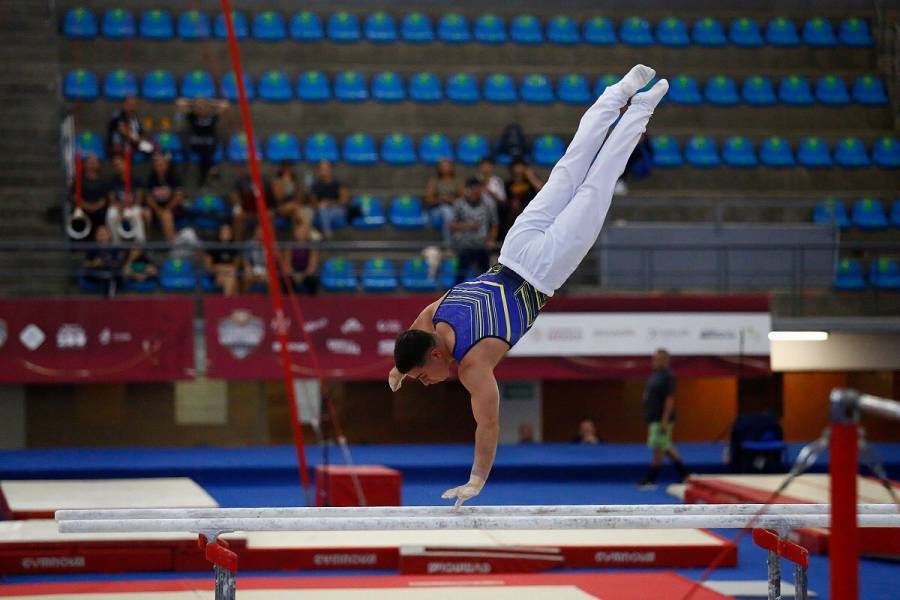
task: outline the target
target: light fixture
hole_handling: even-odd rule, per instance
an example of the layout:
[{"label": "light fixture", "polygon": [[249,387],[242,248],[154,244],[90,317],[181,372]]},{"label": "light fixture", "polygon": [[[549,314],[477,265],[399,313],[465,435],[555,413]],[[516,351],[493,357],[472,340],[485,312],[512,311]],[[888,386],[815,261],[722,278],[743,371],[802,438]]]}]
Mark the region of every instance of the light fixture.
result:
[{"label": "light fixture", "polygon": [[828,332],[824,331],[771,331],[768,335],[769,341],[824,341],[828,339]]}]

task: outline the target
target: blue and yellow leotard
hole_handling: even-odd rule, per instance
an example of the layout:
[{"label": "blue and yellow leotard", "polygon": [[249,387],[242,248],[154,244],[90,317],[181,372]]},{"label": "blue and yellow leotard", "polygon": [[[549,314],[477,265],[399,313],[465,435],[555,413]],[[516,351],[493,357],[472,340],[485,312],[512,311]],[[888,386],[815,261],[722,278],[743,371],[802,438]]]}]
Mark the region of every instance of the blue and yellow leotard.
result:
[{"label": "blue and yellow leotard", "polygon": [[441,322],[448,324],[455,332],[454,358],[459,364],[470,349],[482,339],[492,337],[504,340],[511,348],[530,329],[548,297],[507,267],[497,264],[485,273],[473,280],[461,283],[451,288],[439,305],[433,317],[433,324]]}]

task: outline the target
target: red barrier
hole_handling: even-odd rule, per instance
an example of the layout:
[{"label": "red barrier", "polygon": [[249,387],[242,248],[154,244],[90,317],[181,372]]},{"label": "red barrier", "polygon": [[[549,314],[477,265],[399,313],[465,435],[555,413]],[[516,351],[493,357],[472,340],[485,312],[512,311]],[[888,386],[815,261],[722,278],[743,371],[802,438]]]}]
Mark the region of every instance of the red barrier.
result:
[{"label": "red barrier", "polygon": [[773,532],[763,529],[753,529],[753,540],[756,545],[764,549],[774,552],[779,556],[805,568],[808,568],[808,551],[803,547],[779,536]]}]

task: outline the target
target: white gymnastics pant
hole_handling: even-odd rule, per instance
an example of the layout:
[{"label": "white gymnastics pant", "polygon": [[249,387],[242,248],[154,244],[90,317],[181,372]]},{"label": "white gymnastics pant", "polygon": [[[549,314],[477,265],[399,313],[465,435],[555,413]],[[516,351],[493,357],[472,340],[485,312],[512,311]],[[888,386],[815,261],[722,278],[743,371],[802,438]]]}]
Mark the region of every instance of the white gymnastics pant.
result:
[{"label": "white gymnastics pant", "polygon": [[615,186],[644,131],[656,102],[646,103],[639,94],[632,98],[632,103],[604,143],[604,139],[628,99],[618,86],[610,86],[582,117],[577,130],[563,157],[557,162],[544,186],[514,223],[502,245],[499,262],[513,270],[541,292],[550,296],[568,279],[595,243],[610,207]]}]

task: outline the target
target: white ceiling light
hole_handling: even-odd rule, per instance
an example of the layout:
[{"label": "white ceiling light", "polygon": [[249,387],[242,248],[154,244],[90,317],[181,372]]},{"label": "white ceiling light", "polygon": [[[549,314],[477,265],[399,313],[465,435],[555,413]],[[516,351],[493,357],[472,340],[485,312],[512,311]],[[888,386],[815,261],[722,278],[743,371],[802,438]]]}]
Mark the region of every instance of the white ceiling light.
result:
[{"label": "white ceiling light", "polygon": [[771,331],[768,335],[768,339],[771,341],[824,341],[828,339],[828,332],[824,331]]}]

